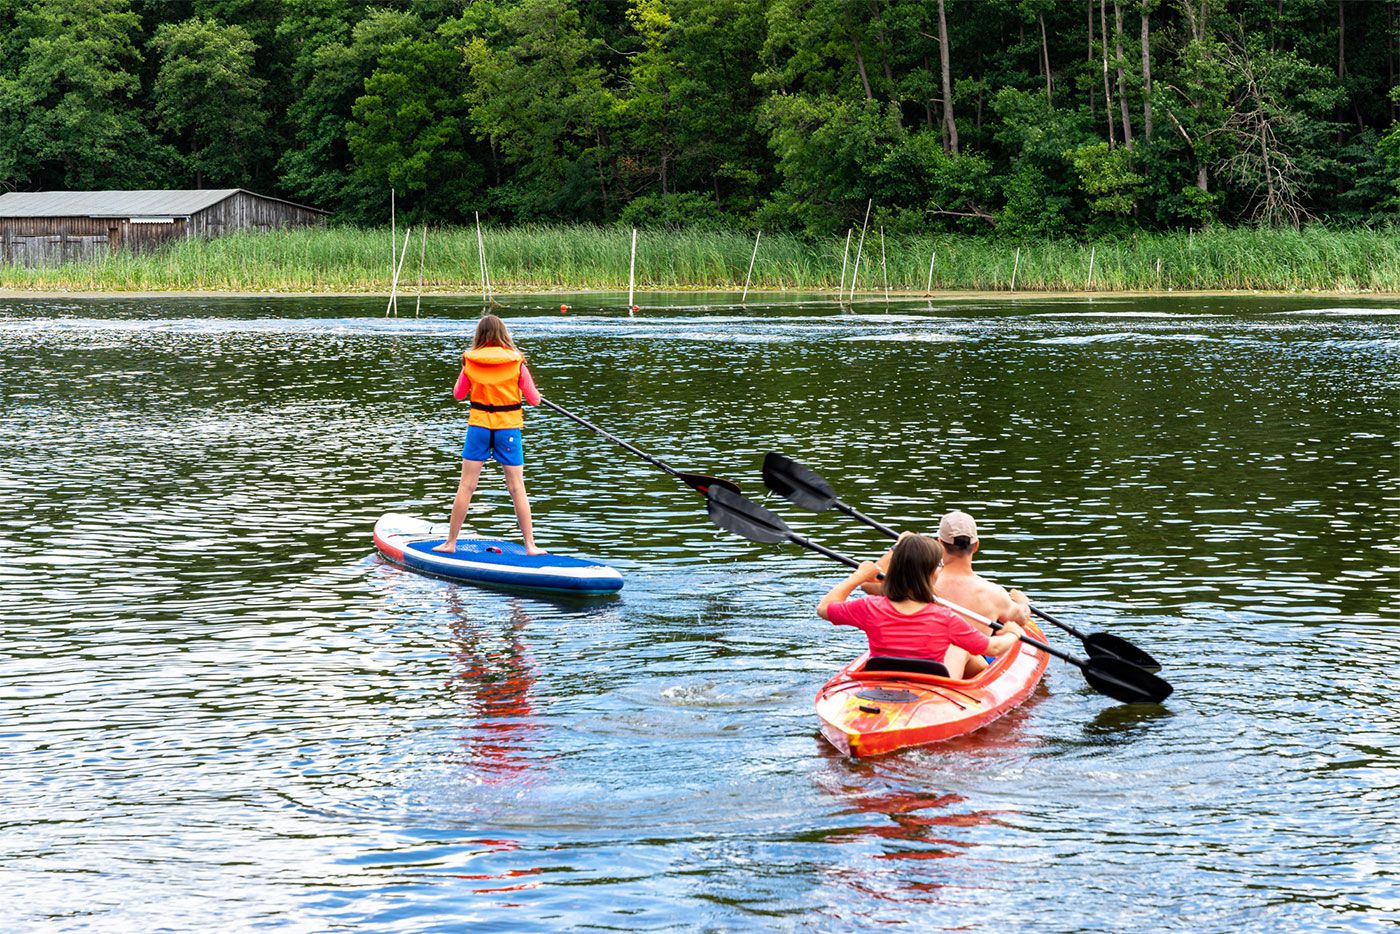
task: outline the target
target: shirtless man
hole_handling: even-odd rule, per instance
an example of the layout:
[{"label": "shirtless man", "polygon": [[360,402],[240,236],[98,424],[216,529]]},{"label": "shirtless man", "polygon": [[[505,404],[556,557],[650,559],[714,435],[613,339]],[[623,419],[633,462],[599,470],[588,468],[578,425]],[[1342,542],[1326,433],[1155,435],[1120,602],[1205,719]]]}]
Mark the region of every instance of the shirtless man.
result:
[{"label": "shirtless man", "polygon": [[[943,517],[939,525],[938,538],[945,551],[943,568],[938,578],[937,589],[938,596],[973,611],[1002,622],[1012,621],[1022,625],[1030,620],[1029,600],[1018,590],[1009,591],[977,574],[972,567],[972,560],[980,545],[974,519],[962,511],[952,511]],[[974,622],[979,631],[988,631],[986,627]]]}]

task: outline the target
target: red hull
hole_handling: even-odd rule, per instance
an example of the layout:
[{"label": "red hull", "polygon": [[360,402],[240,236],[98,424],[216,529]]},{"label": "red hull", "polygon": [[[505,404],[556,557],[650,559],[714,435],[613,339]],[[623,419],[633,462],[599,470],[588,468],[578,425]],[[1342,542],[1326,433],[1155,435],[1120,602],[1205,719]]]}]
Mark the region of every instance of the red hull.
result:
[{"label": "red hull", "polygon": [[[904,748],[938,742],[971,733],[1004,715],[1027,699],[1041,679],[1048,664],[1048,654],[1024,643],[1020,643],[974,679],[959,680],[915,673],[862,671],[868,652],[845,667],[818,692],[816,706],[823,736],[845,755],[858,758],[884,754]],[[1027,635],[1044,640],[1044,633],[1032,624],[1025,626]]]}]

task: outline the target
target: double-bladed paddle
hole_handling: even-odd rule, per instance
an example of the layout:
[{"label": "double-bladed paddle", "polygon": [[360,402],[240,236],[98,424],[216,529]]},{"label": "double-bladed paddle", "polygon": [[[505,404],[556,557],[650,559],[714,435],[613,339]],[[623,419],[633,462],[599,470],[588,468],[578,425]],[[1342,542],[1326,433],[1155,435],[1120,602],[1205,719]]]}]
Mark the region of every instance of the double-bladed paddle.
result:
[{"label": "double-bladed paddle", "polygon": [[547,399],[541,398],[541,404],[575,421],[683,482],[703,495],[712,487],[722,487],[739,494],[740,489],[736,484],[725,479],[707,475],[678,471],[657,458],[652,456],[595,425],[578,415]]},{"label": "double-bladed paddle", "polygon": [[[859,567],[860,562],[797,534],[777,515],[725,487],[713,486],[706,493],[708,514],[712,522],[723,529],[753,541],[770,544],[788,541],[852,567]],[[1123,659],[1107,656],[1084,659],[1055,649],[1039,640],[1021,634],[1019,640],[1074,665],[1081,670],[1090,686],[1102,694],[1125,703],[1162,703],[1174,690],[1168,682]],[[995,632],[1004,627],[999,623],[940,599],[939,604],[987,625]]]},{"label": "double-bladed paddle", "polygon": [[[769,489],[803,509],[819,512],[837,510],[876,529],[891,538],[898,538],[897,531],[859,512],[842,501],[825,479],[800,463],[777,452],[770,452],[764,457],[763,478]],[[1081,640],[1091,657],[1121,659],[1147,671],[1158,672],[1162,666],[1153,656],[1125,639],[1105,632],[1084,633],[1058,620],[1033,605],[1029,608],[1035,616],[1056,626]]]}]

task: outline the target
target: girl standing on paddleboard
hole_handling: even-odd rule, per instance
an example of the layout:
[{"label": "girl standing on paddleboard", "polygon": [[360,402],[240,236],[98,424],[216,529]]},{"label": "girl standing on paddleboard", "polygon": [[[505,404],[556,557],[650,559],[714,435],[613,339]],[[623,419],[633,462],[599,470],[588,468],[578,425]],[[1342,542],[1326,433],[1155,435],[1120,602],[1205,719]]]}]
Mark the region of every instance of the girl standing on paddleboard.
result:
[{"label": "girl standing on paddleboard", "polygon": [[463,454],[461,478],[452,509],[448,537],[434,551],[453,552],[485,461],[493,457],[501,464],[528,555],[546,553],[534,543],[531,513],[523,477],[523,402],[536,407],[542,401],[522,354],[517,350],[502,319],[489,313],[481,318],[474,334],[472,349],[463,354],[463,367],[453,392],[458,402],[470,398],[471,407]]}]

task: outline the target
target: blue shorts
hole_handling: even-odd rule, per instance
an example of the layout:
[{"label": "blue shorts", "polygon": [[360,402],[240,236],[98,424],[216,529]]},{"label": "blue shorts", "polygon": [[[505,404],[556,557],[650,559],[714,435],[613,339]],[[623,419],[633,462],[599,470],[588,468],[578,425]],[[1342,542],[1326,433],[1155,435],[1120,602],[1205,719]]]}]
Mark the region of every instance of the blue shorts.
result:
[{"label": "blue shorts", "polygon": [[467,431],[462,455],[463,459],[483,462],[493,457],[504,466],[523,466],[523,446],[521,429],[491,429],[470,424]]}]

